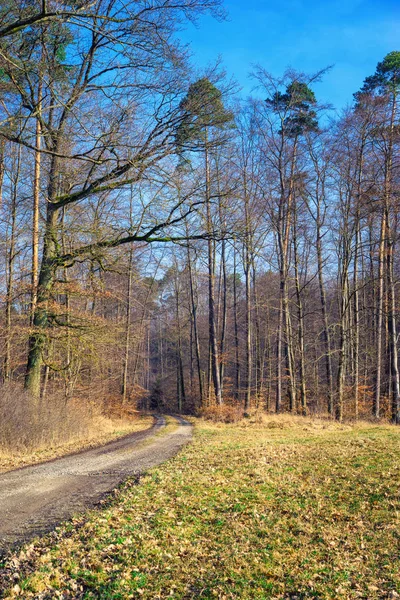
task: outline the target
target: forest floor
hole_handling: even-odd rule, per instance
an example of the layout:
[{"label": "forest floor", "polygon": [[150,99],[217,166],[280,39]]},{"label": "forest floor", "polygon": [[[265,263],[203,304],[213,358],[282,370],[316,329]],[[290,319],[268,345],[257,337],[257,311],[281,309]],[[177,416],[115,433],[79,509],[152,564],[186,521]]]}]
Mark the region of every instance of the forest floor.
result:
[{"label": "forest floor", "polygon": [[52,535],[35,541],[7,559],[2,563],[4,598],[59,598],[112,599],[142,598],[299,599],[400,598],[400,429],[387,425],[360,424],[356,426],[335,424],[328,421],[272,415],[233,425],[225,425],[196,420],[194,441],[168,462],[151,470],[139,480],[126,481],[107,504],[58,528]]},{"label": "forest floor", "polygon": [[107,417],[99,416],[90,423],[89,429],[67,441],[60,442],[56,441],[52,444],[47,444],[34,450],[28,449],[16,452],[11,452],[0,448],[0,473],[2,473],[18,468],[39,463],[57,458],[73,453],[100,446],[129,434],[145,430],[152,426],[153,420],[152,415],[141,414],[138,412],[121,418],[115,417]]}]

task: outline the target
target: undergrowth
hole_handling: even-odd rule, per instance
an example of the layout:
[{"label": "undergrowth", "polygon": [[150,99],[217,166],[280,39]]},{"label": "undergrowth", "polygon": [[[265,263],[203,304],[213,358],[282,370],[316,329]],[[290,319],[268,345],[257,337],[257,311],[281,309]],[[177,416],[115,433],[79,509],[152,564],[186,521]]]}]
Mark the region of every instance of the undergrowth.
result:
[{"label": "undergrowth", "polygon": [[2,385],[0,389],[0,472],[13,468],[58,456],[94,445],[99,445],[122,435],[148,427],[152,424],[152,417],[142,417],[137,411],[119,410],[114,405],[106,409],[98,403],[72,399],[67,401],[64,396],[55,394],[43,401],[39,400],[35,402],[27,391],[16,385]]}]

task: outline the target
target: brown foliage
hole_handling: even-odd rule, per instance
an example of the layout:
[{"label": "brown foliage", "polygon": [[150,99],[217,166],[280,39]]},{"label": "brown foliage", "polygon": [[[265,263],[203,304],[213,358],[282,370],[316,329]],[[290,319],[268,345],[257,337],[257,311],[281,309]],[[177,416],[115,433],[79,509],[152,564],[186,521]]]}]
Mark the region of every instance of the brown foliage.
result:
[{"label": "brown foliage", "polygon": [[244,411],[243,407],[238,404],[224,404],[220,405],[215,405],[207,406],[201,409],[200,416],[207,420],[214,422],[231,423],[236,423],[242,420],[244,416]]},{"label": "brown foliage", "polygon": [[81,402],[71,401],[67,402],[63,396],[57,395],[47,398],[45,402],[33,402],[31,395],[21,387],[14,385],[2,385],[0,389],[0,450],[22,452],[64,443],[72,439],[85,436],[94,417],[95,407]]}]

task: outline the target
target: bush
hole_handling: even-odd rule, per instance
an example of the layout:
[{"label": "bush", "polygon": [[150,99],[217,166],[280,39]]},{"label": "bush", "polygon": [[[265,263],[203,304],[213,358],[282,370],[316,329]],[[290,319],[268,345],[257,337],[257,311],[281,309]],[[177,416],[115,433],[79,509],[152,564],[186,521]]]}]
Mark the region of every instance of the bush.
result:
[{"label": "bush", "polygon": [[93,419],[95,410],[94,406],[72,400],[66,401],[64,397],[55,395],[47,398],[45,402],[39,401],[34,401],[30,393],[19,386],[9,384],[0,386],[0,449],[5,451],[22,452],[57,445],[85,436]]},{"label": "bush", "polygon": [[243,407],[237,404],[224,404],[222,405],[215,405],[209,406],[202,408],[200,412],[200,416],[207,420],[215,422],[230,423],[236,423],[242,420],[244,416],[244,412]]}]

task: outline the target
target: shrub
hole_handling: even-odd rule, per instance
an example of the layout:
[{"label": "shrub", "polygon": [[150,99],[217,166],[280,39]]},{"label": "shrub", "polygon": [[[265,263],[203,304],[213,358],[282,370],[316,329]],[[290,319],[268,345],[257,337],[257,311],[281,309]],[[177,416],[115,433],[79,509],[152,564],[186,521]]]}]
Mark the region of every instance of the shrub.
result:
[{"label": "shrub", "polygon": [[230,423],[236,423],[242,420],[244,416],[244,412],[243,407],[237,404],[224,404],[220,405],[214,405],[203,407],[200,412],[200,416],[207,420],[215,422]]},{"label": "shrub", "polygon": [[29,392],[16,385],[7,384],[0,386],[0,449],[6,451],[23,452],[64,443],[73,439],[85,436],[88,430],[97,410],[93,404],[86,404],[72,400],[66,401],[62,395],[56,395],[46,398],[45,402],[39,401],[35,402]]}]

